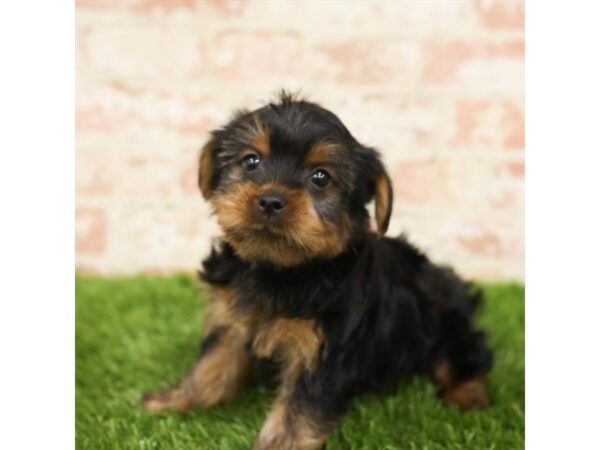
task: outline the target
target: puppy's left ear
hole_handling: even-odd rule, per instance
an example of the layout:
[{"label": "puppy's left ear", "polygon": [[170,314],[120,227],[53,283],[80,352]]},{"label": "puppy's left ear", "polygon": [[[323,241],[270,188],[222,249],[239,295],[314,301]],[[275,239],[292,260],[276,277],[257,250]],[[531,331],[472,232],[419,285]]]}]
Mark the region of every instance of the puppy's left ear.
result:
[{"label": "puppy's left ear", "polygon": [[391,181],[381,160],[380,154],[374,148],[358,145],[358,153],[361,160],[361,165],[368,181],[367,194],[367,202],[374,198],[375,204],[375,219],[379,236],[384,236],[388,228],[392,211],[393,199],[393,193]]},{"label": "puppy's left ear", "polygon": [[198,184],[204,198],[208,200],[212,195],[214,188],[218,181],[218,172],[216,162],[216,154],[219,148],[219,140],[214,133],[211,138],[204,146],[201,151],[199,163]]},{"label": "puppy's left ear", "polygon": [[384,236],[388,228],[392,212],[393,198],[393,193],[391,181],[381,162],[380,167],[376,173],[373,180],[374,186],[375,208],[375,217],[379,236]]}]

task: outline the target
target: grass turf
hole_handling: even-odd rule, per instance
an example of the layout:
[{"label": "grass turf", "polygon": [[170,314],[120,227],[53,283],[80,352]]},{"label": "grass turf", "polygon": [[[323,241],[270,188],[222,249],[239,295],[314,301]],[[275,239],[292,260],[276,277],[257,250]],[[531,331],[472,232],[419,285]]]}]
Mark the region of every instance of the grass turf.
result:
[{"label": "grass turf", "polygon": [[[273,397],[273,393],[262,387],[249,388],[232,404],[209,411],[197,411],[187,417],[172,415],[155,417],[142,413],[136,406],[142,392],[179,382],[192,365],[198,352],[201,333],[202,292],[193,279],[183,276],[165,278],[147,278],[103,279],[76,277],[76,445],[78,449],[250,449]],[[524,287],[516,284],[483,285],[486,301],[479,321],[490,333],[490,342],[495,351],[496,363],[489,382],[495,405],[487,411],[462,414],[455,410],[444,408],[437,399],[433,385],[424,380],[417,380],[399,388],[395,396],[361,398],[326,444],[326,449],[421,450],[456,449],[516,449],[524,447]]]}]

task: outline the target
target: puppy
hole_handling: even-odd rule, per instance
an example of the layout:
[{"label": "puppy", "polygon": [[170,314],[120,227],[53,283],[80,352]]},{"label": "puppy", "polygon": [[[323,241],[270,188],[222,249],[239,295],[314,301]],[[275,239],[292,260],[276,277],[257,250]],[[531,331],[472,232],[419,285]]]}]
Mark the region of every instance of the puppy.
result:
[{"label": "puppy", "polygon": [[[233,400],[259,361],[275,361],[278,369],[278,393],[254,446],[256,450],[303,450],[319,448],[338,424],[356,396],[394,386],[396,382],[417,375],[432,377],[444,402],[466,409],[487,407],[490,402],[485,379],[492,366],[492,355],[487,347],[484,332],[474,330],[473,315],[481,295],[449,269],[436,266],[404,238],[384,238],[391,214],[393,189],[377,151],[359,143],[334,114],[318,105],[284,93],[274,102],[252,112],[242,110],[226,126],[213,132],[200,157],[199,184],[203,196],[210,202],[225,236],[204,262],[201,277],[212,289],[212,301],[206,313],[200,358],[186,379],[174,388],[145,395],[141,405],[150,412],[170,410],[186,412],[193,408],[209,408]],[[366,204],[375,201],[374,232]]]}]

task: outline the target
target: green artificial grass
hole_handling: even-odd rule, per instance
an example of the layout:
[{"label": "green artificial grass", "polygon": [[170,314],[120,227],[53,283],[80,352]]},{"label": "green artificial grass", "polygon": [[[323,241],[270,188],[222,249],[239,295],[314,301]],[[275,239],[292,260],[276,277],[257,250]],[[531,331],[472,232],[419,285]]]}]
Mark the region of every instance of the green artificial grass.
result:
[{"label": "green artificial grass", "polygon": [[[137,404],[142,392],[174,384],[183,378],[194,362],[198,352],[201,333],[201,313],[204,295],[195,281],[185,275],[166,278],[140,277],[121,279],[76,278],[76,444],[78,449],[225,449],[250,449],[273,398],[273,393],[262,387],[250,387],[232,404],[209,411],[197,411],[186,417],[170,414],[162,417],[150,416],[139,410]],[[394,396],[381,397],[367,396],[361,398],[326,444],[325,449],[403,449],[418,450],[457,449],[518,449],[524,447],[524,287],[516,284],[483,285],[486,301],[479,321],[490,333],[490,342],[495,352],[496,364],[490,378],[490,386],[495,405],[487,411],[462,414],[455,410],[444,408],[436,397],[434,385],[425,380],[417,380],[399,388]]]}]

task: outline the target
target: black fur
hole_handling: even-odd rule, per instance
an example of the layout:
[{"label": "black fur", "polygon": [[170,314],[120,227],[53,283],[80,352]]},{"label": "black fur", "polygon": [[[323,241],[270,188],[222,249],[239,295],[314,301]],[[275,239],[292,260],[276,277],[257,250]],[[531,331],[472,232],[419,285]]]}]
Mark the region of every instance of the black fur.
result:
[{"label": "black fur", "polygon": [[323,362],[314,374],[305,374],[294,395],[300,403],[308,402],[327,418],[342,415],[356,395],[385,388],[398,381],[416,375],[430,375],[435,363],[445,358],[453,365],[458,382],[488,373],[492,365],[492,355],[486,346],[484,333],[473,330],[473,314],[481,296],[471,285],[462,281],[449,269],[435,266],[403,237],[396,239],[380,239],[366,235],[345,253],[332,260],[319,261],[298,267],[282,270],[266,265],[250,265],[236,257],[232,249],[226,244],[219,250],[215,250],[204,263],[203,279],[224,284],[247,295],[239,297],[238,308],[259,307],[264,317],[312,318],[321,323],[326,335]]},{"label": "black fur", "polygon": [[221,337],[225,330],[221,327],[217,327],[217,328],[203,338],[201,343],[198,357],[200,358],[204,356],[209,352],[216,346],[217,346]]}]

